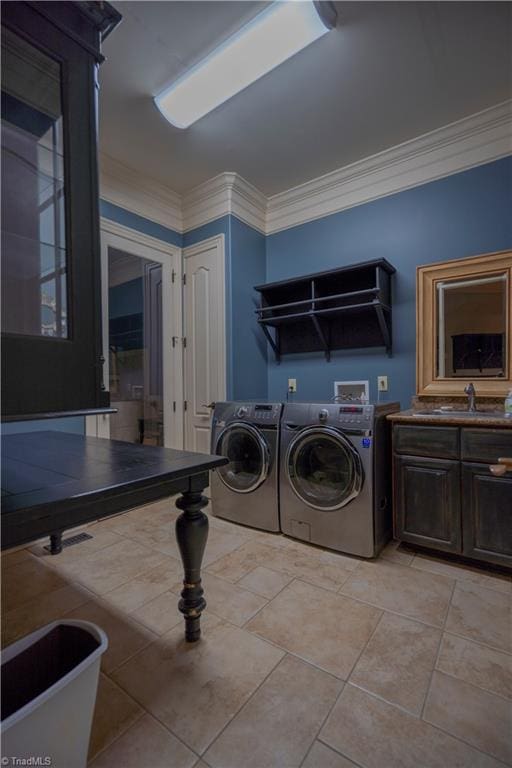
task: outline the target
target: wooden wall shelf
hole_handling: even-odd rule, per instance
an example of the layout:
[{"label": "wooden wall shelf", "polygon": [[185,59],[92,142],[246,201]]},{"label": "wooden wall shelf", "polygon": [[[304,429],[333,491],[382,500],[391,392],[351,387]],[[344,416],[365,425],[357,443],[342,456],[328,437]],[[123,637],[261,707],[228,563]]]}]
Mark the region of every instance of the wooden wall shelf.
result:
[{"label": "wooden wall shelf", "polygon": [[318,351],[322,349],[328,362],[332,350],[384,346],[388,354],[392,353],[391,300],[391,276],[396,270],[386,259],[380,259],[282,281],[255,286],[261,297],[260,307],[256,311],[259,323],[274,352],[277,363],[283,354]]}]

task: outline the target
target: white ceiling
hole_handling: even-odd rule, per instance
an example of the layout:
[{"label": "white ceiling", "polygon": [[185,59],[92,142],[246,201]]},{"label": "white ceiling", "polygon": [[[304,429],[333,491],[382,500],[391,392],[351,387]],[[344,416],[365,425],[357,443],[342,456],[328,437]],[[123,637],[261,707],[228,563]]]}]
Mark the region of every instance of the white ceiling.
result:
[{"label": "white ceiling", "polygon": [[476,112],[512,97],[512,3],[500,2],[337,2],[340,26],[183,132],[167,123],[153,103],[152,96],[245,23],[266,4],[261,2],[134,1],[114,3],[123,15],[123,22],[104,43],[105,63],[101,66],[100,145],[102,152],[181,193],[225,171],[235,171],[269,196]]}]

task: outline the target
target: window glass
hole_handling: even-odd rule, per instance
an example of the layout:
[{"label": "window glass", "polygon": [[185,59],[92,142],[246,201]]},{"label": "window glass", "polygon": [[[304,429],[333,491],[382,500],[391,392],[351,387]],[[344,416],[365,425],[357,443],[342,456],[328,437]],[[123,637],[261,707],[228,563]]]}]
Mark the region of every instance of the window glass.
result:
[{"label": "window glass", "polygon": [[69,332],[68,321],[65,220],[64,150],[60,65],[45,54],[3,27],[2,35],[2,330],[9,333],[66,338]]}]

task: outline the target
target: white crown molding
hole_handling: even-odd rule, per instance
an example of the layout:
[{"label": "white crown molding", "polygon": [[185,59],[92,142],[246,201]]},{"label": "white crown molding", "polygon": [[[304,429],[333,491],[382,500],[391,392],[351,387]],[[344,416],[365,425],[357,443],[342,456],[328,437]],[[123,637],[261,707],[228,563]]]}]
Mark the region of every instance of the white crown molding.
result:
[{"label": "white crown molding", "polygon": [[235,174],[231,195],[231,213],[239,219],[263,233],[266,233],[267,199],[265,195],[239,175]]},{"label": "white crown molding", "polygon": [[266,225],[266,233],[269,234],[301,224],[471,168],[500,158],[512,153],[512,101],[507,101],[404,143],[268,198]]},{"label": "white crown molding", "polygon": [[196,228],[227,214],[232,214],[254,228],[265,233],[266,218],[266,197],[252,185],[234,172],[225,172],[196,187],[184,195],[182,202],[183,218],[183,230],[187,231]]},{"label": "white crown molding", "polygon": [[222,173],[181,196],[165,186],[136,172],[108,156],[101,154],[101,197],[113,203],[181,233],[197,228],[230,213],[264,234],[271,234],[472,168],[512,154],[512,99],[393,147],[268,198],[234,171]]},{"label": "white crown molding", "polygon": [[144,176],[104,153],[100,153],[100,197],[109,202],[180,233],[183,231],[182,220],[182,204],[181,197],[171,189],[148,177]]}]

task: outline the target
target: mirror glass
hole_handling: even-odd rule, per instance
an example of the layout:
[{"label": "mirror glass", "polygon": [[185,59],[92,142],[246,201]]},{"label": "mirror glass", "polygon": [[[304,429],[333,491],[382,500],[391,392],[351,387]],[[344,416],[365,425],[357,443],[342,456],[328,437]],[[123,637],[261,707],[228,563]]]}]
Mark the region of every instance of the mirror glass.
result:
[{"label": "mirror glass", "polygon": [[437,367],[436,374],[438,378],[462,379],[483,377],[492,378],[502,378],[505,374],[506,362],[505,357],[507,345],[506,330],[506,308],[507,274],[504,273],[482,277],[437,282],[436,300],[437,310]]}]

